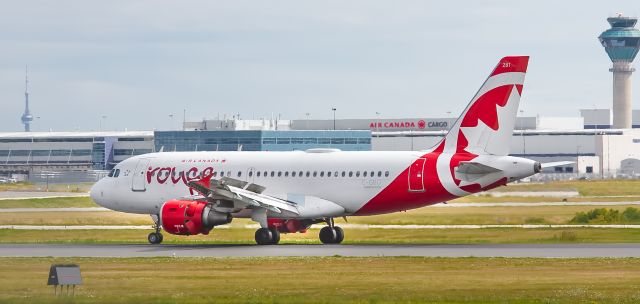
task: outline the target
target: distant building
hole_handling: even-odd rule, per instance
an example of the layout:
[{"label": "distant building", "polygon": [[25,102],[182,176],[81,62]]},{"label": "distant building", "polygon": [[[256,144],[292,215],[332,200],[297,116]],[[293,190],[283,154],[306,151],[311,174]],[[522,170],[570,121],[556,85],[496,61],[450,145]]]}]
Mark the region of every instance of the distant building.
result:
[{"label": "distant building", "polygon": [[333,148],[345,151],[371,151],[371,132],[367,130],[351,131],[340,130],[336,131],[286,131],[264,130],[242,130],[238,131],[155,131],[155,147],[157,151],[214,151],[285,151],[304,150],[316,148]]},{"label": "distant building", "polygon": [[78,171],[97,170],[107,170],[113,167],[118,162],[131,156],[152,152],[153,148],[153,132],[149,131],[139,132],[28,132],[0,133],[0,174],[17,173],[27,174],[34,171],[47,171],[74,170]]}]

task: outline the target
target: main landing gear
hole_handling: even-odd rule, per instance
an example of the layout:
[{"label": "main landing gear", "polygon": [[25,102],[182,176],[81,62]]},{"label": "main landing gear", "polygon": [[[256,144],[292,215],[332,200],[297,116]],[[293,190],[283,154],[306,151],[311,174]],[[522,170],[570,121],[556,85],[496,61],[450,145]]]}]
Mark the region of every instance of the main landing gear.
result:
[{"label": "main landing gear", "polygon": [[155,232],[150,233],[148,236],[148,240],[150,244],[160,244],[163,240],[163,236],[160,232],[161,228],[159,224],[158,216],[152,215],[151,214],[152,219],[154,222],[153,229],[154,227]]},{"label": "main landing gear", "polygon": [[323,227],[320,231],[319,235],[320,241],[324,244],[337,244],[341,243],[344,239],[344,233],[343,229],[339,227],[334,225],[333,218],[327,218],[326,221],[328,226]]},{"label": "main landing gear", "polygon": [[275,245],[279,243],[280,237],[280,232],[275,228],[259,228],[255,233],[255,240],[258,245]]}]

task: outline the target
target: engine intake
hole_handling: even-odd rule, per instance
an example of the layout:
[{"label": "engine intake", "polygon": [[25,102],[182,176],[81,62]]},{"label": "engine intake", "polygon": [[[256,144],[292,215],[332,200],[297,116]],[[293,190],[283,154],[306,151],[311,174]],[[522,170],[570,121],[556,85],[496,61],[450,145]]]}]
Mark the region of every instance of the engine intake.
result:
[{"label": "engine intake", "polygon": [[233,218],[231,214],[227,213],[218,212],[212,209],[212,205],[206,202],[200,201],[176,200],[172,200],[164,203],[161,209],[160,218],[163,229],[169,233],[179,235],[185,235],[208,234],[213,227],[216,226],[230,223]]}]

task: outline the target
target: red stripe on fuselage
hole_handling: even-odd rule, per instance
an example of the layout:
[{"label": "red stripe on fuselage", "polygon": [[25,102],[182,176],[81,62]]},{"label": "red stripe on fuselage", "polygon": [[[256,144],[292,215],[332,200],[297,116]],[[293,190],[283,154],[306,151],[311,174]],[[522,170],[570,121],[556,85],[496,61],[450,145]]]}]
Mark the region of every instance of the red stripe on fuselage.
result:
[{"label": "red stripe on fuselage", "polygon": [[413,209],[453,199],[457,197],[448,192],[442,185],[437,174],[436,164],[437,160],[444,148],[444,142],[442,142],[435,150],[420,157],[425,159],[423,174],[424,188],[424,192],[415,192],[409,191],[409,166],[399,175],[385,188],[354,214],[356,215],[371,215],[389,213]]}]

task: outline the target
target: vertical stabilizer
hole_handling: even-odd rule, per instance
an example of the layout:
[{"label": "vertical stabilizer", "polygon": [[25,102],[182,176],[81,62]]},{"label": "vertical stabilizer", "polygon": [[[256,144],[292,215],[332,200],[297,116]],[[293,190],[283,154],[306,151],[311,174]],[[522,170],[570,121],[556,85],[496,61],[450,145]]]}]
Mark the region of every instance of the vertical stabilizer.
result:
[{"label": "vertical stabilizer", "polygon": [[444,140],[444,152],[455,153],[464,151],[478,155],[488,154],[495,155],[505,155],[509,154],[510,141],[513,131],[529,58],[528,56],[503,57],[447,134]]}]

